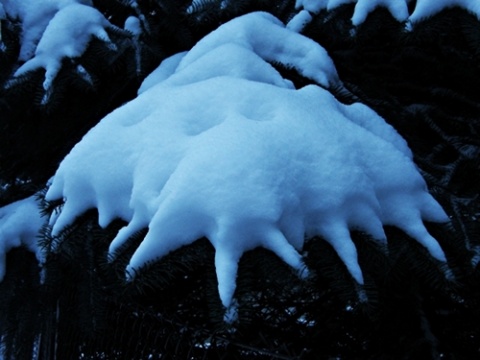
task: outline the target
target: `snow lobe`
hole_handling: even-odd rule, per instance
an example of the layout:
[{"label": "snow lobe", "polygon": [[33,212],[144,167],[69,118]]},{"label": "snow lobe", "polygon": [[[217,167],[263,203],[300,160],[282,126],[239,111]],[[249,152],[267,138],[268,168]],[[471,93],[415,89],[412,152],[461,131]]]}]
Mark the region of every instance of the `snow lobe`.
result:
[{"label": "snow lobe", "polygon": [[[65,0],[55,2],[49,7],[43,9],[34,20],[35,25],[31,25],[38,31],[32,31],[31,26],[24,36],[20,56],[20,60],[28,60],[15,72],[14,77],[39,68],[44,68],[46,72],[43,86],[45,90],[49,89],[53,81],[60,70],[63,58],[71,58],[80,57],[84,52],[89,42],[93,36],[109,44],[114,47],[105,29],[113,27],[104,16],[95,8],[85,5],[80,1],[69,1]],[[24,27],[32,21],[29,16],[25,16]],[[38,46],[35,45],[38,40]]]},{"label": "snow lobe", "polygon": [[279,61],[326,86],[339,81],[332,61],[318,44],[286,28],[273,16],[263,13],[252,13],[231,21],[204,38],[190,51],[165,60],[145,82],[137,98],[108,115],[78,143],[60,165],[47,195],[48,200],[64,198],[65,203],[60,215],[51,221],[54,236],[87,209],[98,208],[100,225],[105,226],[115,218],[121,218],[129,222],[117,235],[109,247],[112,254],[136,231],[148,226],[148,233],[133,255],[127,268],[128,277],[135,276],[135,269],[205,235],[216,249],[215,264],[221,301],[228,309],[234,296],[238,263],[243,253],[259,246],[272,251],[301,275],[307,275],[300,253],[306,237],[321,236],[332,245],[356,281],[363,284],[363,277],[349,229],[361,229],[380,241],[385,241],[383,225],[397,226],[424,245],[435,258],[444,261],[445,257],[439,245],[427,232],[421,220],[446,221],[448,217],[427,191],[425,183],[412,161],[411,153],[403,139],[372,110],[361,104],[343,105],[322,87],[311,85],[297,90],[266,61]]},{"label": "snow lobe", "polygon": [[37,237],[41,228],[44,223],[44,219],[40,215],[39,207],[34,196],[15,202],[0,208],[0,283],[3,279],[6,272],[6,254],[13,248],[24,246],[29,250],[37,254],[37,258],[40,262],[42,257],[41,252],[37,245]]}]

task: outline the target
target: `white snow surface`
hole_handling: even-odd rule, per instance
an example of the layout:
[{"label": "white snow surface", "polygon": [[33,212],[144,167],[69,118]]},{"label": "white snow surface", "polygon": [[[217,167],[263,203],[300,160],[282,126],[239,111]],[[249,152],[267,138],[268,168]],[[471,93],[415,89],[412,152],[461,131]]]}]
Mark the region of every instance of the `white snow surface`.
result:
[{"label": "white snow surface", "polygon": [[37,237],[45,219],[41,217],[35,195],[0,208],[0,283],[3,279],[6,272],[6,254],[13,248],[24,246],[28,249],[36,254],[38,260],[42,263],[42,255],[41,251],[37,245]]},{"label": "white snow surface", "polygon": [[296,0],[296,8],[300,10],[303,9],[312,13],[317,13],[322,10],[332,10],[338,6],[351,3],[355,3],[354,13],[352,17],[352,24],[356,26],[362,24],[370,13],[379,7],[383,7],[387,8],[394,18],[401,22],[408,20],[413,23],[417,22],[434,15],[446,8],[457,6],[465,9],[474,14],[480,19],[480,1],[476,0],[418,0],[415,6],[413,13],[409,16],[407,4],[412,0]]},{"label": "white snow surface", "polygon": [[78,143],[60,165],[46,196],[47,200],[64,199],[64,206],[59,216],[51,219],[53,235],[57,235],[78,216],[92,208],[98,209],[100,226],[106,226],[117,217],[128,222],[109,246],[112,255],[136,231],[148,227],[148,233],[133,255],[127,268],[127,277],[135,276],[136,269],[204,236],[214,245],[220,298],[227,308],[231,305],[235,289],[238,262],[244,252],[257,247],[269,249],[303,276],[307,274],[301,255],[305,239],[319,235],[332,245],[356,281],[363,284],[363,276],[349,231],[354,228],[364,231],[379,241],[385,241],[383,225],[397,226],[426,247],[435,258],[444,261],[445,256],[438,243],[428,233],[422,221],[448,221],[444,211],[428,192],[424,181],[412,161],[412,155],[406,143],[397,132],[372,110],[359,103],[347,106],[340,103],[326,90],[319,86],[311,85],[298,90],[265,61],[279,61],[293,67],[325,87],[339,80],[332,62],[320,45],[286,28],[273,16],[263,13],[253,13],[231,21],[204,38],[190,51],[165,60],[145,82],[137,98],[109,114]]},{"label": "white snow surface", "polygon": [[232,0],[192,0],[190,6],[186,8],[187,13],[191,14],[195,12],[195,11],[203,6],[201,5],[209,2],[212,3],[217,3],[220,9],[226,9],[229,4]]},{"label": "white snow surface", "polygon": [[[49,89],[53,81],[60,70],[63,58],[75,58],[81,56],[84,52],[89,42],[93,36],[114,46],[111,41],[106,31],[106,29],[112,26],[104,16],[99,11],[92,7],[71,1],[64,0],[61,4],[65,5],[60,10],[56,11],[45,27],[37,46],[33,58],[28,54],[22,52],[20,58],[30,58],[15,72],[14,76],[19,76],[29,71],[39,68],[43,68],[46,70],[45,79],[43,86],[45,90]],[[25,37],[22,46],[26,44]],[[31,49],[30,45],[27,49]]]}]

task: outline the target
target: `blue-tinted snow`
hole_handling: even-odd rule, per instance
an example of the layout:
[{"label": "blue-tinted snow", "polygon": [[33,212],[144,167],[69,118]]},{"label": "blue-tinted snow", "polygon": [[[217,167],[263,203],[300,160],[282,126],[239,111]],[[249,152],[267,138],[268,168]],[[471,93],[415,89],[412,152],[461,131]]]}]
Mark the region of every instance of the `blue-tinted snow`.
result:
[{"label": "blue-tinted snow", "polygon": [[355,280],[362,284],[363,277],[349,230],[360,229],[385,242],[384,225],[393,225],[402,229],[426,247],[436,259],[446,260],[442,249],[426,230],[423,221],[447,221],[447,216],[428,191],[411,158],[411,152],[399,134],[373,111],[362,104],[342,105],[323,87],[311,85],[298,90],[266,61],[278,61],[296,68],[300,73],[326,87],[339,81],[333,63],[324,49],[312,41],[289,29],[272,16],[264,13],[251,13],[225,24],[202,40],[189,52],[166,60],[146,81],[137,98],[108,115],[78,143],[60,165],[46,199],[66,199],[60,217],[52,219],[53,233],[57,234],[77,217],[90,208],[98,208],[100,225],[105,226],[115,218],[121,218],[128,222],[109,247],[112,254],[137,230],[148,227],[148,233],[132,257],[127,268],[128,276],[134,276],[135,269],[203,236],[208,238],[216,250],[215,263],[222,303],[227,307],[231,304],[235,288],[238,261],[244,252],[260,246],[271,250],[304,277],[307,272],[300,257],[305,237],[320,235],[333,246]]}]

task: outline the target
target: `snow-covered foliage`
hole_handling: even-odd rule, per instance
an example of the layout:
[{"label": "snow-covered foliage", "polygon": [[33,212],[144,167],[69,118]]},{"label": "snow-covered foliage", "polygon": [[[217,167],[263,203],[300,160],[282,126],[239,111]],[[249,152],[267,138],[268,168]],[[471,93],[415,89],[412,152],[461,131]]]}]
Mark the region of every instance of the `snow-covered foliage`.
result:
[{"label": "snow-covered foliage", "polygon": [[[20,16],[23,20],[23,35],[20,60],[26,61],[13,75],[18,76],[41,67],[46,70],[45,79],[43,86],[45,90],[49,89],[60,69],[64,58],[76,58],[83,54],[90,40],[94,36],[115,48],[106,31],[109,27],[113,27],[105,17],[96,9],[88,5],[90,1],[59,0],[47,2],[32,2],[25,6],[25,13],[20,12]],[[32,4],[36,4],[34,8],[30,8]],[[38,5],[45,3],[49,5]]]},{"label": "snow-covered foliage", "polygon": [[[20,0],[1,0],[8,15],[12,18],[16,18],[20,20],[22,24],[22,36],[20,53],[19,58],[20,61],[26,61],[34,55],[35,49],[44,32],[52,19],[59,11],[73,4],[80,4],[92,6],[91,0],[54,0],[42,1]],[[78,17],[70,19],[73,25],[80,18]]]},{"label": "snow-covered foliage", "polygon": [[15,202],[0,208],[0,281],[2,281],[6,272],[6,254],[13,248],[24,246],[28,249],[36,254],[38,259],[41,261],[42,257],[41,251],[37,245],[38,235],[40,229],[46,220],[41,217],[38,204],[34,196],[28,198]]},{"label": "snow-covered foliage", "polygon": [[362,104],[342,105],[323,87],[311,85],[298,90],[267,62],[274,61],[294,67],[301,74],[326,87],[339,83],[336,70],[326,51],[313,41],[285,28],[277,19],[267,13],[252,13],[231,21],[204,38],[190,51],[165,60],[155,72],[145,80],[137,98],[108,115],[78,143],[60,165],[46,196],[47,200],[65,199],[59,216],[51,219],[52,233],[55,237],[79,215],[91,208],[98,209],[100,226],[106,226],[117,217],[129,222],[110,244],[112,256],[128,238],[140,229],[148,227],[148,233],[132,257],[126,270],[130,278],[141,266],[202,237],[207,237],[214,247],[220,298],[226,307],[231,306],[235,288],[238,263],[243,253],[258,246],[271,250],[303,276],[307,274],[300,255],[305,239],[319,234],[332,245],[356,281],[362,284],[363,278],[349,229],[361,229],[379,241],[386,241],[382,225],[392,225],[400,228],[427,248],[435,259],[446,260],[442,249],[428,233],[422,221],[447,221],[446,214],[428,192],[424,181],[416,169],[406,142],[372,110]]},{"label": "snow-covered foliage", "polygon": [[6,13],[2,4],[0,2],[0,46],[2,46],[2,32],[1,21],[5,19],[6,19]]},{"label": "snow-covered foliage", "polygon": [[[322,10],[332,10],[344,4],[355,3],[354,13],[352,17],[352,24],[356,26],[364,22],[370,12],[379,7],[384,7],[389,10],[393,17],[401,22],[408,20],[413,24],[423,19],[434,15],[444,9],[456,6],[463,8],[480,17],[480,2],[476,0],[417,0],[414,10],[410,16],[408,12],[408,3],[412,0],[296,0],[296,8],[305,10],[313,13],[317,13]],[[300,13],[296,16],[305,16]]]}]

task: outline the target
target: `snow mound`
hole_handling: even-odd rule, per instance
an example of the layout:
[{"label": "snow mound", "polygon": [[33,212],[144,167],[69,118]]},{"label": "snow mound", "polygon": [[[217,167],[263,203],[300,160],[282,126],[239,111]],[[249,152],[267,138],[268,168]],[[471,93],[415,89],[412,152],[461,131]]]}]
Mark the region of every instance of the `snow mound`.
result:
[{"label": "snow mound", "polygon": [[332,245],[356,281],[364,283],[355,247],[350,237],[349,229],[361,229],[380,241],[385,241],[383,225],[397,226],[426,247],[435,258],[444,261],[445,256],[438,243],[428,233],[422,221],[447,221],[447,215],[428,192],[425,183],[412,161],[412,154],[399,134],[373,111],[362,104],[342,105],[323,87],[312,85],[297,90],[266,61],[282,61],[325,86],[339,81],[332,61],[318,44],[286,28],[273,16],[262,13],[251,13],[227,23],[203,39],[190,51],[165,60],[145,82],[137,98],[108,115],[78,143],[60,165],[46,196],[47,200],[65,199],[60,216],[51,219],[53,235],[57,235],[85,211],[92,208],[98,209],[100,226],[106,226],[117,217],[129,222],[117,235],[109,247],[112,254],[136,231],[148,227],[148,233],[133,255],[126,270],[129,277],[144,264],[205,236],[214,246],[220,298],[227,308],[231,305],[235,289],[238,263],[243,253],[257,247],[269,248],[303,277],[307,274],[300,254],[306,238],[320,235]]},{"label": "snow mound", "polygon": [[40,230],[45,221],[40,214],[38,205],[34,195],[28,198],[15,202],[0,208],[0,283],[3,279],[6,272],[6,254],[13,248],[24,246],[28,249],[36,254],[38,260],[42,262],[42,255],[41,251],[37,245],[37,237]]}]

